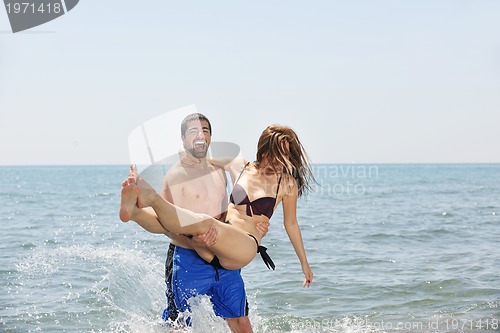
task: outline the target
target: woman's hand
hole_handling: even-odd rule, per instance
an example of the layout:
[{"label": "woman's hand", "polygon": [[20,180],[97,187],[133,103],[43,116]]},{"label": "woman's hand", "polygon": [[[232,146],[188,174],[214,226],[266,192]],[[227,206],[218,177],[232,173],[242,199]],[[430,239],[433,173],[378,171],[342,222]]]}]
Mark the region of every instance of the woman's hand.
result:
[{"label": "woman's hand", "polygon": [[304,281],[303,285],[304,289],[305,287],[309,288],[313,280],[313,273],[311,269],[308,264],[304,264],[302,268],[304,275]]},{"label": "woman's hand", "polygon": [[252,215],[253,219],[252,220],[255,224],[257,230],[261,238],[262,238],[268,233],[270,224],[269,219],[267,216],[263,215]]}]

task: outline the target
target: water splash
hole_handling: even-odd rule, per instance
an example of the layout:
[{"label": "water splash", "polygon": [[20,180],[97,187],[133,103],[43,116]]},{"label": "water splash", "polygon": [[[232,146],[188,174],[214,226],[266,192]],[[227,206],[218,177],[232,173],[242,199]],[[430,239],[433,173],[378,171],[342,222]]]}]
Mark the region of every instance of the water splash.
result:
[{"label": "water splash", "polygon": [[[119,247],[93,246],[87,244],[62,247],[41,247],[34,250],[32,254],[22,259],[16,266],[17,270],[11,274],[9,293],[11,297],[10,301],[11,320],[25,323],[48,331],[48,321],[52,327],[66,327],[71,323],[83,330],[95,330],[106,326],[116,332],[144,332],[144,327],[156,328],[164,302],[163,264],[151,255],[140,251],[123,249]],[[133,328],[143,323],[139,331]]]}]

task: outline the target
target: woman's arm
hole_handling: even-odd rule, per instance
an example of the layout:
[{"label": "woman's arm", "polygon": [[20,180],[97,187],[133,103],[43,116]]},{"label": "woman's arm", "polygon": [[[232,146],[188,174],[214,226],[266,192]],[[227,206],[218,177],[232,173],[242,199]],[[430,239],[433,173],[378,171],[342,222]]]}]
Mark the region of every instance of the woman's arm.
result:
[{"label": "woman's arm", "polygon": [[290,240],[299,259],[304,275],[304,281],[303,286],[308,288],[311,284],[313,279],[313,274],[308,262],[303,243],[301,231],[298,223],[296,214],[298,194],[298,188],[294,179],[292,184],[286,184],[284,189],[285,193],[282,200],[284,221],[285,229]]}]

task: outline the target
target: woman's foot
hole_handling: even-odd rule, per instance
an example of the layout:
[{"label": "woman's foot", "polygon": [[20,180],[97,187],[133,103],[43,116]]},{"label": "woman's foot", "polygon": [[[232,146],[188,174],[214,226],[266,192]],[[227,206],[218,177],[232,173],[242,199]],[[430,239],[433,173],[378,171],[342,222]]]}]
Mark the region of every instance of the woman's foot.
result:
[{"label": "woman's foot", "polygon": [[119,214],[121,222],[126,222],[130,221],[133,217],[135,213],[136,209],[138,209],[137,205],[138,193],[138,189],[135,183],[130,183],[128,178],[128,180],[124,181],[123,186],[121,193],[121,204]]},{"label": "woman's foot", "polygon": [[130,164],[130,172],[127,179],[122,183],[121,202],[120,210],[119,215],[122,222],[127,222],[131,220],[135,212],[138,207],[138,203],[139,189],[137,186],[138,178],[139,176],[136,164]]},{"label": "woman's foot", "polygon": [[129,177],[122,183],[121,202],[120,210],[119,214],[121,221],[126,222],[133,220],[133,216],[135,215],[137,209],[143,208],[151,205],[155,198],[157,193],[146,180],[139,176],[136,165],[131,163]]}]

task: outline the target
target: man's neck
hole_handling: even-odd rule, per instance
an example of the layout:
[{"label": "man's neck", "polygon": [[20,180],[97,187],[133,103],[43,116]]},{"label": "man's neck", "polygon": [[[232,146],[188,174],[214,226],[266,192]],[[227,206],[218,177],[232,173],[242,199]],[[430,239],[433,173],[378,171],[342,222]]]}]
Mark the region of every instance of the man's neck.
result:
[{"label": "man's neck", "polygon": [[183,150],[179,152],[180,161],[182,166],[186,168],[191,168],[204,169],[209,167],[210,165],[207,160],[206,157],[200,158],[194,156],[189,152],[183,149]]}]

